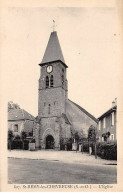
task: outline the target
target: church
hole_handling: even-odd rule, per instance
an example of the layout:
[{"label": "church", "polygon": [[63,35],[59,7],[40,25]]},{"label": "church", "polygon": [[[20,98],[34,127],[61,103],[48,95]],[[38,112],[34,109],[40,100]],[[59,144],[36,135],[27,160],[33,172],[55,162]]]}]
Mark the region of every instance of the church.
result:
[{"label": "church", "polygon": [[76,131],[84,135],[83,136],[87,137],[89,127],[92,125],[97,126],[97,119],[80,106],[68,99],[68,90],[67,71],[68,67],[65,62],[56,31],[52,31],[43,57],[43,58],[40,64],[40,73],[38,93],[38,116],[36,122],[37,124],[34,132],[34,136],[36,141],[36,148],[47,149],[56,149],[60,150],[61,144],[61,140],[69,140]]}]

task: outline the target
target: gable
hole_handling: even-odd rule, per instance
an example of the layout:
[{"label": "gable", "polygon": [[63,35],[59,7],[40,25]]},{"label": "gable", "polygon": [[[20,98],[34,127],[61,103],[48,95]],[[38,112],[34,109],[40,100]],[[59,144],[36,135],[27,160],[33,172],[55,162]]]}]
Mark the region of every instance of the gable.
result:
[{"label": "gable", "polygon": [[66,108],[67,116],[71,116],[71,119],[72,117],[74,121],[78,122],[78,121],[82,119],[80,118],[84,117],[85,121],[87,119],[93,121],[97,123],[98,120],[83,108],[78,105],[70,100],[68,99],[66,102]]},{"label": "gable", "polygon": [[92,115],[86,111],[86,110],[82,108],[82,109],[73,102],[69,100],[66,100],[66,115],[72,126],[74,130],[79,132],[84,131],[82,132],[86,135],[88,134],[88,130],[91,125],[97,126],[97,121],[94,116],[93,118]]}]

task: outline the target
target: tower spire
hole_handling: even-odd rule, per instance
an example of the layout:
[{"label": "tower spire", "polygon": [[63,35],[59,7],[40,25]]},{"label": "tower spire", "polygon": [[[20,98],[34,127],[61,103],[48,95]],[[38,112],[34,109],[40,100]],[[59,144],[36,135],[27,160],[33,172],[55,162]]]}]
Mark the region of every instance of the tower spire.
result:
[{"label": "tower spire", "polygon": [[[58,38],[57,33],[58,32],[54,31],[52,32],[51,33],[46,49],[41,63],[41,64],[43,63],[47,63],[53,61],[59,60],[63,62],[64,63],[65,63],[64,59],[60,45]],[[54,26],[53,29],[54,30]]]}]

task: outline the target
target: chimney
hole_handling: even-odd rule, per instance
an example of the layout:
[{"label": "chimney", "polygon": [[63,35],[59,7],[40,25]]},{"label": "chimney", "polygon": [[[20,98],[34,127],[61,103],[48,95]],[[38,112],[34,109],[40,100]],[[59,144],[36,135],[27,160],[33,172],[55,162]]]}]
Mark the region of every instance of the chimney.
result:
[{"label": "chimney", "polygon": [[115,98],[115,105],[117,105],[117,98]]},{"label": "chimney", "polygon": [[112,106],[113,107],[116,105],[114,100],[113,99]]}]

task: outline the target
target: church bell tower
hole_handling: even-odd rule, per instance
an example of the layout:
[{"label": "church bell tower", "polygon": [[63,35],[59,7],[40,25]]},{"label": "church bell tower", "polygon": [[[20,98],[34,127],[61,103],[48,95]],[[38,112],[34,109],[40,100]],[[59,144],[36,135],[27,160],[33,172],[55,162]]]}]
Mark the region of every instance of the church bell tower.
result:
[{"label": "church bell tower", "polygon": [[46,149],[55,148],[59,148],[61,131],[61,124],[60,122],[62,117],[65,112],[65,108],[67,96],[67,79],[66,74],[67,66],[65,63],[64,59],[56,31],[53,31],[50,36],[42,62],[39,64],[41,68],[40,76],[39,81],[39,88],[38,109],[38,116],[41,120],[40,119],[39,132],[39,144],[42,148]]}]

